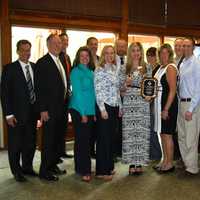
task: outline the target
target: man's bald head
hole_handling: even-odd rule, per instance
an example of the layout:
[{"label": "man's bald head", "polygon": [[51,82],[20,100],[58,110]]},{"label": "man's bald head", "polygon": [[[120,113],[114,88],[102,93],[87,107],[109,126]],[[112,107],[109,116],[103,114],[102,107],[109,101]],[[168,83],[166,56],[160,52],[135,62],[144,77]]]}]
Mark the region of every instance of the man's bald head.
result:
[{"label": "man's bald head", "polygon": [[116,52],[118,56],[125,56],[127,54],[127,50],[128,44],[126,40],[122,39],[117,39],[119,40],[116,40],[115,44]]},{"label": "man's bald head", "polygon": [[62,49],[62,43],[60,37],[56,34],[52,34],[48,36],[47,41],[47,47],[49,52],[54,55],[57,56],[59,55]]}]

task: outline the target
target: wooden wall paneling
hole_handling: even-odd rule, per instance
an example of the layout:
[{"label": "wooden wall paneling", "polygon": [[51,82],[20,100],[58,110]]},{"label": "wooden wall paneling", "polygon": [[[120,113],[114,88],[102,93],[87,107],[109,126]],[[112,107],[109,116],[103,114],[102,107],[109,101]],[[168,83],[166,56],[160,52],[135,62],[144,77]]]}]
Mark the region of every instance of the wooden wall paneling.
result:
[{"label": "wooden wall paneling", "polygon": [[96,31],[121,32],[120,31],[120,20],[111,20],[97,19],[93,19],[85,17],[72,17],[61,15],[56,15],[51,13],[45,14],[41,12],[31,11],[31,12],[15,10],[10,11],[10,19],[12,24],[20,25],[25,26],[29,26],[50,27],[62,29],[67,28],[80,29],[84,29]]},{"label": "wooden wall paneling", "polygon": [[163,0],[129,0],[129,21],[134,23],[149,24],[149,25],[154,24],[159,25],[163,25],[165,24],[164,15],[165,5],[165,1]]},{"label": "wooden wall paneling", "polygon": [[193,26],[200,27],[200,14],[199,10],[200,6],[200,1],[196,0],[191,0],[187,1],[179,0],[173,1],[175,0],[167,0],[168,14],[167,19],[167,23],[168,25],[183,26],[189,26],[191,29]]},{"label": "wooden wall paneling", "polygon": [[121,25],[120,38],[122,38],[126,40],[128,43],[128,27],[129,13],[128,0],[122,0],[122,14]]},{"label": "wooden wall paneling", "polygon": [[100,17],[119,18],[121,15],[121,0],[103,0],[99,1],[89,0],[62,0],[56,1],[58,0],[45,0],[37,2],[37,3],[33,0],[10,0],[11,9],[31,10],[40,11],[48,11],[54,13],[62,13],[67,15],[92,16]]}]

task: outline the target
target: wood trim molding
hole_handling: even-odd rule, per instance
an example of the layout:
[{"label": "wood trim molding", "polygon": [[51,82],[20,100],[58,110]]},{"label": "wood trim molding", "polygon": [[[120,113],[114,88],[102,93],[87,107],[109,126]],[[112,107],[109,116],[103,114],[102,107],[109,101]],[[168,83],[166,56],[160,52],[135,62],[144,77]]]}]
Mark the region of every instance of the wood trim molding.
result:
[{"label": "wood trim molding", "polygon": [[39,12],[29,12],[29,13],[22,11],[12,11],[9,16],[11,24],[15,25],[36,26],[49,27],[63,29],[72,28],[93,30],[97,31],[120,32],[120,20],[113,20],[109,19],[109,20],[97,18],[91,18],[75,16],[68,16],[48,14],[43,14]]},{"label": "wood trim molding", "polygon": [[156,35],[165,36],[187,36],[200,37],[200,28],[194,27],[184,27],[178,26],[180,27],[168,26],[156,26],[150,25],[138,24],[134,24],[130,23],[128,27],[129,27],[128,32],[131,33],[136,33]]}]

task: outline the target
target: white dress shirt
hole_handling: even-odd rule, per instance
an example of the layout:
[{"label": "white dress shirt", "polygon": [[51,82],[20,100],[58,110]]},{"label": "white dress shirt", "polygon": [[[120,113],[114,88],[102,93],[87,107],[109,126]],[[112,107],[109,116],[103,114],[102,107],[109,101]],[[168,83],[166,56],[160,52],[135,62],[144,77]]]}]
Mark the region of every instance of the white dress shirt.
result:
[{"label": "white dress shirt", "polygon": [[180,66],[179,90],[179,94],[180,98],[191,98],[190,106],[188,111],[191,112],[193,112],[200,102],[200,62],[193,54],[192,56],[188,58],[184,58],[184,59]]},{"label": "white dress shirt", "polygon": [[[123,56],[116,55],[116,64],[118,72],[120,71],[120,68],[126,64],[126,58],[127,57]],[[121,63],[121,57],[123,57],[124,64],[122,66]]]},{"label": "white dress shirt", "polygon": [[[27,80],[26,68],[24,68],[28,65],[29,66],[29,70],[32,82],[32,83],[34,87],[34,82],[33,71],[30,63],[29,62],[27,63],[22,62],[24,61],[18,60],[18,62],[19,62],[23,72],[25,79]],[[11,115],[7,115],[6,118],[7,119],[9,119],[13,117],[14,116],[12,113]]]},{"label": "white dress shirt", "polygon": [[50,57],[51,56],[55,63],[60,73],[61,71],[62,75],[62,76],[64,80],[63,80],[66,92],[67,92],[67,80],[65,71],[63,66],[59,58],[60,57],[57,57],[49,52]]}]

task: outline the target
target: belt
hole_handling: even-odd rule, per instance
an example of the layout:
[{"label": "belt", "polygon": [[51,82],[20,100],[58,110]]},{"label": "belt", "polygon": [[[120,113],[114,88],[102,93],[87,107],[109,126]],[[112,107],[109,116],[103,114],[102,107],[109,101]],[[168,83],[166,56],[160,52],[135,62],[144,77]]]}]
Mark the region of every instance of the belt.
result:
[{"label": "belt", "polygon": [[191,98],[181,98],[180,101],[183,102],[191,102]]}]

